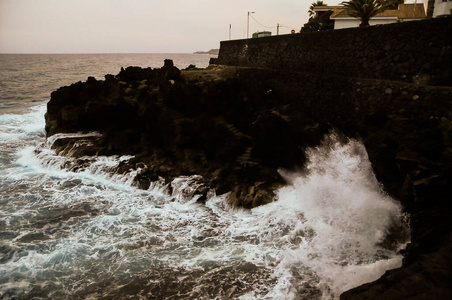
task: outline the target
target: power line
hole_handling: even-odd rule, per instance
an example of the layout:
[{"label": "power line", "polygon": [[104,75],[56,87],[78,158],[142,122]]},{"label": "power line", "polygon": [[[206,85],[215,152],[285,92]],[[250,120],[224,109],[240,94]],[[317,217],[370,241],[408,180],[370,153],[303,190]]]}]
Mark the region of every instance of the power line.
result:
[{"label": "power line", "polygon": [[279,24],[280,27],[290,28],[293,29],[297,27],[283,25]]},{"label": "power line", "polygon": [[258,21],[251,15],[250,16],[255,22],[256,20],[256,24],[257,23],[263,27],[271,29],[276,28],[276,26],[271,26],[273,27],[267,26],[266,26],[262,24]]},{"label": "power line", "polygon": [[297,27],[284,25],[280,24],[279,24],[276,26],[268,26],[264,25],[257,20],[256,19],[256,18],[251,15],[249,16],[257,23],[261,26],[269,29],[273,29],[275,28],[282,27],[292,29],[298,28]]}]

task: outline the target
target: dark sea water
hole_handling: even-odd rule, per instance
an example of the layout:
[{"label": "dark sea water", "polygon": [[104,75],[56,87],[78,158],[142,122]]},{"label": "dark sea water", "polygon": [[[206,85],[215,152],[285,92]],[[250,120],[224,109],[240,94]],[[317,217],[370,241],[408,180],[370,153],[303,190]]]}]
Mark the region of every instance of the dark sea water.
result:
[{"label": "dark sea water", "polygon": [[[388,232],[404,226],[401,207],[384,192],[374,176],[363,145],[353,139],[346,145],[339,144],[332,133],[323,145],[308,151],[309,162],[305,172],[298,174],[281,173],[292,183],[276,192],[278,201],[252,210],[234,209],[225,204],[225,195],[216,195],[214,190],[205,204],[200,204],[189,196],[191,178],[183,175],[171,183],[156,182],[147,190],[138,190],[131,183],[139,169],[123,176],[111,172],[120,162],[132,157],[95,157],[89,166],[76,172],[67,171],[63,166],[71,163],[71,159],[57,156],[50,148],[53,138],[46,141],[44,129],[45,106],[53,89],[95,76],[99,81],[106,74],[117,74],[122,66],[162,67],[164,59],[173,59],[177,67],[185,69],[190,63],[202,68],[208,65],[210,55],[178,54],[94,54],[90,55],[0,55],[0,299],[337,299],[343,291],[378,278],[388,269],[400,266],[402,257],[396,253],[408,240],[408,236],[388,243]],[[173,185],[173,194],[167,193],[167,185]]]}]

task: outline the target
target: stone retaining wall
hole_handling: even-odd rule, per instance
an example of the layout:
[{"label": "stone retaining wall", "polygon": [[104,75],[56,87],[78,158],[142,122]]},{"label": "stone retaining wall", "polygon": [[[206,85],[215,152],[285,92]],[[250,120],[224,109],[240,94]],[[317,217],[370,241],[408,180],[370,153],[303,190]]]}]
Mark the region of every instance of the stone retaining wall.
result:
[{"label": "stone retaining wall", "polygon": [[452,18],[446,18],[432,19],[376,26],[365,28],[354,28],[268,37],[254,39],[222,41],[217,64],[305,71],[316,73],[331,74],[352,77],[398,80],[423,84],[452,86]]}]

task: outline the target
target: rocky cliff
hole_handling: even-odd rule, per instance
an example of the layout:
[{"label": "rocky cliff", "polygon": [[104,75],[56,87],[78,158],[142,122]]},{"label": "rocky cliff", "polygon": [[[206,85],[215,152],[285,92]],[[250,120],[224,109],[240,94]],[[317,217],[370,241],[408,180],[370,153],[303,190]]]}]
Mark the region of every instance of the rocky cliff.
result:
[{"label": "rocky cliff", "polygon": [[[131,154],[136,157],[119,167],[118,173],[141,167],[142,171],[135,179],[137,185],[144,189],[160,177],[168,181],[181,175],[199,175],[196,192],[202,202],[209,188],[214,188],[219,193],[231,192],[229,198],[231,204],[250,208],[273,201],[274,190],[285,183],[277,170],[302,168],[305,160],[303,149],[317,144],[332,129],[346,137],[356,137],[364,142],[377,177],[389,194],[400,201],[411,215],[412,241],[406,252],[403,268],[390,271],[378,281],[345,293],[343,299],[399,299],[403,298],[426,299],[433,295],[438,299],[451,298],[452,225],[450,221],[452,186],[452,88],[427,86],[415,83],[312,74],[303,72],[241,67],[212,66],[205,70],[177,70],[168,59],[161,69],[129,67],[115,76],[108,74],[103,82],[92,78],[52,92],[46,116],[47,137],[60,133],[99,131],[100,135],[89,138],[84,144],[73,138],[59,139],[53,146],[58,153],[80,157],[87,155]],[[79,146],[75,152],[73,145],[78,142]]]}]

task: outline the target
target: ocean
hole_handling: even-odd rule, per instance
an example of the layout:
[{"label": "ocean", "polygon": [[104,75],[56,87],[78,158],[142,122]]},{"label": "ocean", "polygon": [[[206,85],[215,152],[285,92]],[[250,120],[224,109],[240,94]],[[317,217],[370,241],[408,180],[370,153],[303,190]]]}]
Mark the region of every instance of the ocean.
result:
[{"label": "ocean", "polygon": [[[230,207],[225,200],[227,195],[218,195],[212,190],[206,203],[199,203],[190,197],[190,177],[183,175],[172,182],[156,182],[147,190],[139,190],[132,184],[135,173],[120,175],[110,172],[123,160],[131,156],[94,157],[85,168],[69,172],[64,166],[71,165],[71,159],[56,155],[50,147],[54,139],[46,139],[44,115],[51,92],[62,86],[85,80],[91,75],[102,81],[105,74],[116,74],[126,66],[161,67],[164,59],[172,59],[180,70],[191,64],[206,68],[211,56],[195,54],[101,54],[19,55],[1,54],[0,62],[0,299],[338,299],[342,292],[378,278],[387,270],[401,266],[402,257],[399,253],[409,240],[407,218],[398,202],[388,196],[375,177],[364,146],[352,138],[347,144],[340,144],[332,132],[319,147],[307,150],[308,163],[305,170],[296,173],[280,172],[290,183],[277,191],[277,201],[249,210]],[[390,233],[401,228],[407,232],[394,239]],[[170,184],[173,188],[171,195],[167,188]]]}]

